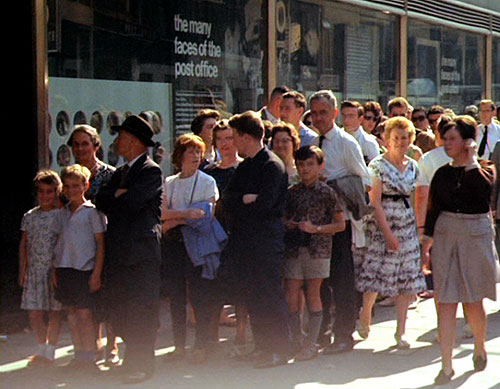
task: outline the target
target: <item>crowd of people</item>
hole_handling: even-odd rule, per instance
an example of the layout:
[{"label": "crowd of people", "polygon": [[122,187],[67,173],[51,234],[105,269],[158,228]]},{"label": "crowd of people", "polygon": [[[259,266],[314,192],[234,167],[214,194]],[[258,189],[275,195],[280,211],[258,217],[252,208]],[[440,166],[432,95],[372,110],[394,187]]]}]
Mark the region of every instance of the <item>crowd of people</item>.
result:
[{"label": "crowd of people", "polygon": [[[39,204],[23,217],[19,283],[23,287],[22,308],[27,310],[39,346],[29,365],[51,365],[61,326],[61,309],[67,309],[75,356],[65,369],[95,370],[96,351],[108,366],[121,365],[124,383],[140,383],[152,377],[161,290],[166,289],[175,347],[165,360],[205,363],[219,339],[218,328],[224,305],[234,305],[237,329],[231,356],[253,363],[255,368],[264,368],[353,350],[355,330],[363,340],[369,337],[374,304],[379,300],[395,306],[397,322],[393,346],[404,349],[412,347],[405,333],[408,309],[418,296],[435,297],[442,367],[434,383],[448,383],[454,375],[452,360],[458,302],[463,304],[466,320],[474,339],[473,370],[480,371],[486,367],[486,316],[482,302],[484,298],[496,299],[498,256],[495,242],[500,185],[495,171],[500,167],[500,127],[494,102],[485,100],[459,114],[439,106],[413,108],[403,96],[391,99],[385,112],[379,103],[346,100],[339,104],[330,90],[319,90],[308,97],[284,86],[274,88],[265,107],[258,111],[248,111],[224,120],[215,109],[202,109],[192,121],[191,133],[177,137],[171,157],[175,173],[166,177],[147,154],[153,144],[153,130],[144,117],[133,115],[112,129],[118,133],[114,147],[125,163],[116,169],[97,158],[101,142],[96,130],[86,125],[76,125],[68,142],[77,163],[64,168],[61,173],[42,169],[34,179]],[[194,320],[195,345],[187,347],[187,321]],[[116,336],[122,337],[126,350],[120,364]],[[248,353],[242,351],[251,330],[254,349]],[[343,128],[336,125],[339,113]],[[106,333],[106,347],[100,342]]]}]

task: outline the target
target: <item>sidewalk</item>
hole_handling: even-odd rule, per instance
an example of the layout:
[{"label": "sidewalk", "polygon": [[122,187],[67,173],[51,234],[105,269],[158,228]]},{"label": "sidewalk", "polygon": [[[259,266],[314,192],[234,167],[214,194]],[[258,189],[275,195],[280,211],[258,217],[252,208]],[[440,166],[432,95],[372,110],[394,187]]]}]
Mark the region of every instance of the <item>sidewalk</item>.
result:
[{"label": "sidewalk", "polygon": [[[420,300],[415,310],[410,310],[407,323],[407,335],[411,345],[411,350],[394,350],[395,313],[394,308],[376,306],[374,321],[369,338],[363,342],[355,333],[357,343],[353,352],[340,355],[320,356],[313,361],[292,363],[288,365],[267,370],[254,370],[250,363],[237,361],[227,356],[235,335],[235,328],[221,327],[220,332],[222,340],[213,357],[204,365],[194,365],[187,362],[164,363],[164,354],[172,349],[171,335],[168,311],[164,310],[161,316],[162,324],[158,335],[156,372],[152,380],[136,387],[149,388],[230,388],[247,389],[268,388],[277,389],[294,388],[299,389],[322,388],[378,388],[389,389],[432,388],[434,378],[440,370],[440,352],[438,344],[434,342],[436,334],[436,315],[433,300]],[[32,332],[10,335],[5,343],[0,343],[0,388],[123,388],[118,377],[109,374],[95,377],[67,374],[54,367],[42,369],[26,368],[27,358],[34,349],[34,338]],[[457,329],[457,344],[454,355],[455,378],[444,388],[500,389],[500,302],[484,301],[489,321],[487,342],[488,366],[484,372],[474,373],[472,365],[473,340],[463,338],[463,319],[462,308],[458,309],[459,321]],[[57,354],[57,366],[66,363],[71,357],[71,344],[70,335],[65,324]]]}]

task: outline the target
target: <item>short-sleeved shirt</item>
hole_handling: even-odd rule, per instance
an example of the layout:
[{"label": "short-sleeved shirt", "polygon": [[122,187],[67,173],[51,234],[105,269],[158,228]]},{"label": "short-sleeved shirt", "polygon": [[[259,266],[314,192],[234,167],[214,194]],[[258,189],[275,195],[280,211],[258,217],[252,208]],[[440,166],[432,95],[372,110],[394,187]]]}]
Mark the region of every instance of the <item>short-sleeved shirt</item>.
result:
[{"label": "short-sleeved shirt", "polygon": [[[286,219],[296,221],[296,222],[310,220],[313,225],[322,225],[331,224],[334,213],[342,211],[335,191],[324,182],[318,181],[312,186],[308,187],[301,182],[289,188],[286,211]],[[332,242],[331,234],[312,234],[308,248],[311,258],[331,258]],[[286,254],[287,258],[296,258],[298,254],[298,247],[286,247]]]},{"label": "short-sleeved shirt", "polygon": [[424,154],[419,161],[418,165],[420,173],[417,183],[417,186],[430,186],[431,181],[436,171],[442,166],[448,163],[452,160],[446,153],[443,146],[432,150]]},{"label": "short-sleeved shirt", "polygon": [[218,200],[219,194],[215,179],[207,174],[199,170],[195,174],[187,178],[181,178],[180,173],[170,176],[165,179],[165,187],[163,193],[162,207],[165,209],[183,210],[188,208],[191,204],[208,201],[212,199]]},{"label": "short-sleeved shirt", "polygon": [[95,235],[106,231],[106,218],[90,201],[86,201],[74,213],[66,206],[58,210],[58,215],[54,227],[55,232],[59,235],[55,251],[56,255],[54,266],[61,268],[71,268],[82,271],[88,271],[93,269],[95,265],[97,246]]}]

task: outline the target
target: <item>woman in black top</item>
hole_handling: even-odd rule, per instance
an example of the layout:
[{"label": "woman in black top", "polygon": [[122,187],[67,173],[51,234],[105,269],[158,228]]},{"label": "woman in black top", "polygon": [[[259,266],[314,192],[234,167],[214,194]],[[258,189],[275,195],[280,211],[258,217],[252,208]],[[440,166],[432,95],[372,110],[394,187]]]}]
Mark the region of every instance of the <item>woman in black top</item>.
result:
[{"label": "woman in black top", "polygon": [[444,126],[442,134],[446,153],[454,160],[437,170],[431,182],[428,209],[423,240],[423,266],[429,266],[429,253],[432,245],[432,252],[430,256],[439,317],[439,333],[442,356],[442,369],[435,380],[436,385],[449,382],[454,374],[452,367],[452,354],[455,337],[457,303],[462,302],[475,339],[475,346],[473,360],[475,371],[482,371],[486,366],[486,357],[485,344],[487,321],[482,301],[484,297],[496,299],[495,278],[497,256],[493,240],[493,229],[490,214],[490,197],[496,173],[493,164],[489,161],[478,162],[476,155],[476,142],[477,124],[474,119],[468,116],[460,116]]}]

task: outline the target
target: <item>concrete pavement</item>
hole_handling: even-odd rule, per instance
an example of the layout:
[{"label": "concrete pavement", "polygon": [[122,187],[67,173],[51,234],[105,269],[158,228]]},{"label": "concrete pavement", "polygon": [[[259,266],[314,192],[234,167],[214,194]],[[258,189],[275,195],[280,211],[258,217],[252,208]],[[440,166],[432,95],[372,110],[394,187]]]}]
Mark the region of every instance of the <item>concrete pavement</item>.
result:
[{"label": "concrete pavement", "polygon": [[[407,326],[407,336],[412,348],[408,350],[394,350],[395,312],[394,307],[375,307],[375,317],[369,338],[363,342],[356,332],[357,344],[352,352],[340,355],[322,356],[307,362],[298,362],[268,370],[254,370],[250,363],[237,361],[228,357],[235,335],[235,328],[221,327],[220,333],[222,340],[211,359],[204,365],[194,365],[186,361],[171,363],[164,363],[164,354],[172,349],[172,343],[168,311],[164,310],[161,316],[162,322],[157,343],[156,375],[149,381],[137,386],[143,388],[243,388],[302,389],[340,387],[346,388],[421,389],[434,387],[433,380],[440,369],[440,351],[436,339],[436,315],[433,300],[420,300],[415,309],[409,311]],[[90,377],[83,375],[65,373],[55,367],[43,368],[26,368],[27,359],[34,349],[34,338],[31,331],[8,336],[7,342],[0,344],[0,388],[114,388],[123,387],[118,377],[111,374]],[[454,368],[457,375],[445,388],[500,389],[500,302],[484,301],[489,321],[487,342],[488,366],[484,372],[474,373],[472,364],[473,340],[463,338],[463,315],[460,306],[456,348],[454,354]],[[56,365],[61,365],[70,360],[72,347],[69,332],[65,324],[57,354]]]}]

